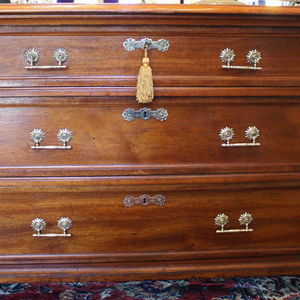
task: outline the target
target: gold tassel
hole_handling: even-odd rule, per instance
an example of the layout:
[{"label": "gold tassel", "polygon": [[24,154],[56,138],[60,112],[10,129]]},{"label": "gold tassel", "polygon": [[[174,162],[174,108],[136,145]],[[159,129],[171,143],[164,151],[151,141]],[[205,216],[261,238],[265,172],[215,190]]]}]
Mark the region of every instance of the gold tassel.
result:
[{"label": "gold tassel", "polygon": [[144,50],[145,50],[145,56],[142,61],[143,65],[140,68],[138,76],[137,85],[137,90],[136,97],[138,102],[141,103],[149,103],[153,101],[154,95],[153,85],[152,72],[151,68],[149,65],[150,60],[147,56],[147,51],[148,47],[147,44]]}]

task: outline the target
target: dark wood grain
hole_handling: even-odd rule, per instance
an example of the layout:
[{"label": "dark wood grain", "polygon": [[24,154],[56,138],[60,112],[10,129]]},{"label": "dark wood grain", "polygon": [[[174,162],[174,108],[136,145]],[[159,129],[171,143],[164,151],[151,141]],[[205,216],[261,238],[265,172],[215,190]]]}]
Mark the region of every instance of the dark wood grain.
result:
[{"label": "dark wood grain", "polygon": [[[19,5],[13,9],[8,6],[1,6],[0,11],[1,26],[0,31],[0,43],[10,47],[2,47],[0,53],[1,64],[0,77],[0,87],[84,86],[89,87],[126,86],[135,87],[137,75],[143,54],[141,50],[129,52],[124,49],[123,42],[129,37],[138,40],[146,37],[156,39],[165,38],[171,43],[168,52],[149,51],[155,86],[299,86],[298,75],[300,66],[298,52],[299,46],[299,14],[296,9],[287,7],[279,8],[254,7],[240,8],[233,7],[229,8],[210,7],[206,9],[196,5],[184,6],[176,5],[166,6],[162,5],[132,6],[99,5],[95,6],[34,6]],[[53,65],[52,53],[58,46],[68,50],[70,57],[66,70],[26,70],[23,56],[26,50],[33,47],[37,48],[42,54],[40,65]],[[246,57],[249,51],[256,49],[262,52],[261,71],[224,70],[219,55],[226,47],[233,49],[237,55],[233,65],[248,65]],[[152,22],[155,17],[155,26]]]},{"label": "dark wood grain", "polygon": [[[14,184],[14,194],[2,192],[1,201],[1,217],[0,242],[6,245],[1,251],[4,260],[8,254],[21,255],[25,253],[32,255],[39,254],[81,254],[83,261],[90,259],[82,254],[109,253],[113,252],[117,260],[119,253],[127,253],[127,259],[139,253],[139,261],[147,260],[147,254],[160,256],[163,252],[165,261],[174,259],[174,253],[186,259],[192,259],[200,256],[217,257],[233,256],[232,247],[237,252],[236,256],[263,255],[273,254],[281,250],[281,254],[297,252],[300,247],[298,240],[293,238],[299,234],[299,207],[299,187],[287,188],[265,184],[255,187],[249,183],[219,184],[219,190],[215,189],[213,184],[206,183],[204,187],[189,186],[182,183],[165,187],[155,186],[151,187],[135,185],[128,185],[128,181],[118,181],[116,186],[109,191],[76,193],[72,186],[77,184],[75,179],[70,181],[68,194],[56,186],[56,190],[48,191],[40,185],[40,192],[31,193],[23,191]],[[73,220],[72,237],[32,237],[33,231],[30,225],[32,220],[38,217],[45,219],[47,226],[45,233],[59,232],[56,221],[63,216],[67,216]],[[242,228],[237,220],[245,212],[251,213],[254,219],[250,227],[255,231],[249,232],[217,234],[214,219],[219,213],[226,213],[231,221],[225,228],[232,229]],[[123,202],[125,196],[132,195],[137,197],[144,194],[155,195],[163,193],[167,200],[165,205],[161,207],[155,205],[126,207]],[[44,180],[44,185],[50,184],[49,180]],[[105,181],[101,184],[105,187],[109,183]],[[30,185],[30,181],[24,181],[24,184]],[[198,182],[196,177],[189,180]],[[146,181],[151,186],[151,178]],[[94,184],[92,178],[90,184]]]},{"label": "dark wood grain", "polygon": [[246,274],[254,276],[274,276],[283,274],[288,275],[298,274],[300,269],[299,256],[276,256],[272,257],[248,258],[213,259],[201,260],[164,262],[138,263],[129,262],[104,264],[99,263],[89,264],[37,264],[6,266],[1,266],[0,271],[1,282],[6,283],[25,282],[75,282],[98,281],[100,277],[103,281],[124,281],[140,279],[141,280],[158,280],[190,278],[200,277],[205,279],[205,277],[214,278],[219,276],[232,278],[237,276],[242,277]]},{"label": "dark wood grain", "polygon": [[[179,164],[185,164],[186,168],[185,172],[190,174],[189,163],[193,169],[195,164],[199,166],[198,173],[206,172],[216,164],[221,167],[223,173],[226,166],[232,169],[236,165],[240,172],[253,172],[256,165],[257,171],[268,166],[279,171],[279,164],[285,169],[285,163],[297,169],[300,159],[300,146],[297,141],[300,134],[299,105],[277,105],[253,104],[249,105],[235,104],[193,104],[192,109],[186,99],[182,99],[182,105],[173,106],[166,101],[161,101],[162,106],[158,106],[153,103],[150,107],[155,110],[161,107],[167,109],[169,115],[166,121],[161,122],[155,119],[144,121],[140,119],[129,122],[124,120],[122,113],[129,107],[139,111],[141,105],[133,103],[121,106],[114,105],[85,107],[81,106],[71,107],[2,107],[0,113],[0,151],[7,155],[0,157],[0,163],[2,167],[37,167],[42,166],[47,167],[56,166],[64,170],[61,166],[77,167],[84,166],[99,167],[98,175],[102,175],[100,166],[108,165],[113,169],[123,168],[125,176],[128,166],[151,165],[169,165],[169,170],[174,163],[175,173]],[[60,129],[67,128],[73,131],[72,150],[35,150],[30,148],[34,143],[30,140],[29,133],[36,128],[44,130],[46,135],[43,145],[59,145],[57,138],[57,133]],[[241,143],[246,143],[245,132],[249,126],[257,126],[260,130],[260,136],[258,140],[262,146],[254,147],[221,147],[223,142],[219,136],[220,130],[228,126],[233,128],[236,136],[232,142]],[[200,166],[204,168],[203,172]]]},{"label": "dark wood grain", "polygon": [[[0,5],[0,12],[0,155],[0,282],[16,282],[167,279],[202,277],[219,277],[297,274],[300,269],[299,215],[300,207],[300,112],[299,108],[300,82],[299,78],[300,10],[293,7],[282,8],[183,5]],[[144,105],[138,104],[135,99],[137,74],[144,54],[141,50],[127,52],[122,44],[127,38],[141,39],[146,37],[156,40],[164,37],[171,43],[167,52],[149,51],[155,91],[154,103]],[[51,55],[58,46],[67,49],[70,57],[65,70],[25,70],[24,52],[34,46],[42,55],[40,65],[55,65]],[[29,134],[36,127],[46,132],[45,145],[58,145],[57,132],[65,127],[73,131],[72,150],[32,150]],[[255,48],[262,53],[261,70],[224,70],[219,55],[227,47],[235,51],[236,59],[232,65],[248,65],[246,55]],[[235,143],[246,142],[245,131],[250,125],[260,128],[259,147],[221,147],[220,130],[227,126],[235,130]],[[45,219],[47,226],[44,233],[58,233],[57,219],[68,216],[73,222],[71,237],[34,237],[30,222],[37,217]],[[138,110],[144,107],[168,109],[167,121],[147,120],[124,121],[122,114],[127,107]],[[229,223],[225,229],[242,228],[237,219],[245,212],[253,214],[252,232],[216,233],[215,217],[223,212],[229,216]],[[137,197],[145,194],[152,196],[163,194],[167,200],[164,206],[155,205],[126,207],[122,201],[129,195]]]},{"label": "dark wood grain", "polygon": [[[159,36],[155,35],[152,40],[157,40],[163,38],[168,40],[170,44],[169,50],[165,52],[150,50],[149,55],[151,67],[155,76],[165,76],[169,78],[175,77],[175,84],[181,85],[178,76],[196,76],[200,78],[208,75],[212,82],[207,81],[206,85],[221,85],[217,82],[222,80],[221,76],[228,76],[241,79],[242,78],[251,80],[253,86],[261,80],[265,80],[264,86],[269,84],[270,78],[276,78],[295,77],[300,71],[298,52],[300,45],[298,36],[286,37],[283,32],[281,36],[269,34],[261,35],[254,31],[248,34],[234,33],[228,36],[219,33],[209,34],[194,33],[186,35],[186,32],[170,35],[162,29]],[[126,51],[123,46],[127,36],[140,41],[145,36],[129,32],[122,36],[93,35],[84,36],[79,32],[73,36],[64,36],[62,32],[57,32],[56,36],[15,36],[13,40],[8,36],[0,36],[0,42],[3,46],[10,43],[10,47],[2,48],[0,58],[3,62],[1,69],[0,76],[21,76],[25,78],[38,77],[58,77],[57,80],[64,81],[61,77],[96,76],[129,76],[129,80],[133,76],[137,76],[143,55],[142,50]],[[66,49],[69,54],[69,60],[66,64],[68,68],[60,70],[31,70],[25,69],[26,64],[23,57],[26,50],[33,47],[41,52],[41,62],[37,65],[46,66],[56,65],[52,58],[53,51],[59,47]],[[230,70],[222,69],[223,64],[220,58],[221,51],[227,48],[233,49],[236,54],[236,58],[232,65],[243,66],[251,66],[247,61],[246,57],[249,51],[256,49],[262,53],[262,59],[259,65],[263,70]],[[109,86],[109,79],[102,85]],[[289,55],[281,55],[286,52]],[[152,34],[148,37],[152,39]],[[257,84],[262,85],[262,81]],[[186,80],[184,85],[188,84]]]}]

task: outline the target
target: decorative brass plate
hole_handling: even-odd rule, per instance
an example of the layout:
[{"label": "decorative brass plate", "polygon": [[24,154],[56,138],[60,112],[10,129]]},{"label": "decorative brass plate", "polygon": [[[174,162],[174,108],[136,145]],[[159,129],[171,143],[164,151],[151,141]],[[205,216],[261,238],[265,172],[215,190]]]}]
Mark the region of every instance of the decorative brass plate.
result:
[{"label": "decorative brass plate", "polygon": [[160,121],[164,121],[167,119],[168,115],[168,113],[166,109],[161,108],[156,111],[152,111],[152,110],[148,108],[144,108],[137,111],[136,111],[133,109],[126,109],[122,115],[126,121],[132,121],[138,118],[142,119],[143,120],[148,120],[152,118],[156,119]]},{"label": "decorative brass plate", "polygon": [[129,51],[133,51],[136,49],[145,49],[146,45],[148,50],[155,49],[156,49],[163,52],[167,51],[169,47],[169,41],[164,39],[161,39],[157,41],[153,41],[152,39],[146,38],[145,38],[140,41],[136,41],[135,39],[129,38],[123,44],[125,50]]},{"label": "decorative brass plate", "polygon": [[132,206],[139,205],[146,206],[150,204],[154,204],[159,206],[163,206],[164,205],[166,201],[166,197],[165,196],[160,194],[153,197],[151,197],[148,195],[145,194],[138,197],[130,196],[126,196],[124,200],[123,201],[125,205],[125,206],[130,207],[134,207]]}]

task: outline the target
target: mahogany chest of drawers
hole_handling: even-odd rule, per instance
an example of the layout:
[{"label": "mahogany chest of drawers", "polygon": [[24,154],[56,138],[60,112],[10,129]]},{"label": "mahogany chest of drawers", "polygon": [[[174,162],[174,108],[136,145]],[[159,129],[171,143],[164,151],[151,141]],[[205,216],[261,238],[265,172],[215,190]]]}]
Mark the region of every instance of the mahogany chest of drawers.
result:
[{"label": "mahogany chest of drawers", "polygon": [[[292,6],[283,8],[183,5],[95,5],[0,5],[0,60],[0,281],[6,282],[168,279],[202,277],[296,274],[300,272],[300,74],[300,11]],[[153,102],[145,104],[138,103],[135,98],[137,77],[144,53],[147,42],[155,94]]]}]

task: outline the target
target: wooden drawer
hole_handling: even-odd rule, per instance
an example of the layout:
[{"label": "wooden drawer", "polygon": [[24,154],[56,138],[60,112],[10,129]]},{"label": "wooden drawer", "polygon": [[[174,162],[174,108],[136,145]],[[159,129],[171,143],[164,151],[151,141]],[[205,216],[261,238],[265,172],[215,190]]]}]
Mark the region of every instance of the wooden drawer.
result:
[{"label": "wooden drawer", "polygon": [[[298,75],[300,71],[300,64],[297,52],[300,46],[300,40],[298,36],[278,36],[275,29],[272,34],[265,36],[260,32],[241,36],[236,33],[231,33],[229,28],[228,35],[215,34],[176,36],[162,33],[158,36],[148,35],[155,41],[162,38],[169,40],[170,46],[169,50],[165,52],[150,50],[149,55],[153,72],[155,87],[166,86],[289,86],[299,86]],[[143,55],[140,49],[131,52],[124,49],[123,44],[127,38],[123,36],[69,36],[60,32],[60,36],[0,36],[0,43],[4,45],[8,44],[12,46],[1,49],[0,60],[3,61],[0,73],[0,86],[5,87],[48,86],[128,86],[135,87],[138,73]],[[62,48],[66,49],[69,55],[69,60],[65,63],[66,69],[25,69],[27,65],[24,59],[25,50],[35,48],[42,54],[38,66],[50,66],[59,65],[54,62],[52,56],[55,49]],[[237,56],[231,66],[253,66],[247,62],[247,56],[250,51],[256,50],[261,53],[262,59],[258,65],[263,70],[245,70],[223,69],[222,66],[227,64],[221,61],[220,54],[226,48],[232,49]],[[128,36],[138,41],[144,37],[134,34]],[[282,55],[282,53],[289,53],[289,55]]]},{"label": "wooden drawer", "polygon": [[[33,176],[40,174],[57,175],[75,175],[140,174],[139,172],[163,174],[198,173],[295,171],[299,170],[300,150],[299,138],[300,134],[299,105],[295,102],[288,106],[275,99],[267,99],[273,101],[269,106],[265,100],[259,103],[260,97],[244,104],[241,97],[238,104],[231,100],[212,98],[211,103],[205,102],[200,98],[180,99],[178,102],[163,98],[158,99],[156,104],[148,106],[154,111],[160,108],[166,109],[168,113],[167,120],[161,122],[155,119],[127,121],[122,117],[123,112],[129,107],[139,111],[143,106],[116,98],[114,106],[99,101],[99,106],[87,106],[1,107],[0,112],[0,150],[3,154],[0,158],[2,176],[17,174]],[[30,139],[30,132],[36,129],[42,129],[46,136],[42,145],[63,145],[57,141],[57,132],[65,127],[72,131],[71,150],[31,149],[34,144]],[[260,136],[257,140],[260,146],[221,147],[225,142],[220,139],[220,130],[229,127],[235,131],[234,139],[229,143],[250,143],[245,137],[245,130],[255,125],[260,130]],[[223,101],[226,103],[214,103],[214,101]]]},{"label": "wooden drawer", "polygon": [[[215,176],[208,177],[194,176],[181,178],[181,184],[178,178],[160,177],[162,178],[149,177],[145,179],[131,178],[98,178],[80,182],[76,179],[69,178],[59,181],[19,180],[7,179],[7,186],[1,195],[0,232],[0,242],[6,246],[0,249],[0,261],[10,255],[47,255],[81,255],[81,259],[87,260],[90,254],[103,254],[102,260],[122,260],[122,256],[131,256],[141,260],[149,260],[148,254],[153,258],[171,260],[175,254],[184,259],[220,257],[270,255],[297,252],[300,248],[300,241],[296,237],[300,234],[299,211],[299,180],[291,187],[291,183],[270,181],[264,183],[254,182],[250,177],[244,178],[244,182],[237,176],[223,184],[216,184],[222,179]],[[43,218],[48,225],[42,233],[62,233],[57,227],[57,221],[62,217],[68,217],[72,220],[71,237],[33,237],[32,220]],[[216,215],[225,213],[229,218],[229,222],[224,229],[243,229],[238,220],[246,212],[252,214],[253,222],[248,226],[254,231],[244,232],[217,233],[218,228],[215,224]],[[127,195],[138,197],[145,194],[152,196],[163,194],[166,200],[165,204],[161,206],[153,204],[128,207],[123,202]],[[256,180],[264,181],[262,176]],[[40,192],[36,192],[38,187]]]},{"label": "wooden drawer", "polygon": [[[19,6],[20,10],[16,13],[20,18],[8,18],[9,8],[3,8],[0,13],[1,23],[4,27],[0,31],[1,35],[0,40],[1,45],[11,45],[1,49],[1,56],[0,87],[67,87],[71,86],[84,87],[105,87],[109,86],[122,87],[136,87],[136,79],[143,55],[143,50],[128,51],[124,49],[123,44],[129,38],[139,41],[147,37],[155,42],[162,38],[168,40],[170,45],[169,50],[165,52],[150,49],[149,54],[156,87],[209,86],[274,86],[299,86],[299,77],[300,67],[298,51],[300,45],[299,32],[299,15],[292,7],[274,11],[266,7],[247,7],[247,14],[241,7],[224,13],[224,9],[217,8],[212,10],[198,5],[188,7],[188,11],[182,6],[149,7],[125,6],[116,10],[114,6],[101,5],[97,6],[88,6],[82,11],[68,7],[62,12],[54,6],[41,6],[37,9],[33,7]],[[42,54],[38,66],[49,66],[56,65],[52,57],[55,49],[62,48],[68,50],[69,60],[66,64],[67,68],[58,70],[27,70],[24,58],[25,50],[35,48]],[[258,50],[262,56],[260,65],[263,70],[223,70],[220,55],[225,48],[234,50],[236,57],[232,65],[239,66],[252,66],[246,61],[249,51]],[[59,17],[63,13],[71,15]],[[47,19],[43,10],[47,11]],[[153,19],[157,21],[154,26]],[[138,16],[139,12],[144,17]]]}]

